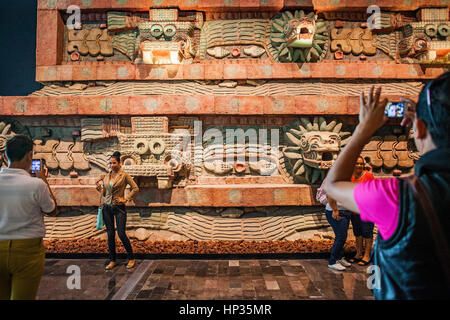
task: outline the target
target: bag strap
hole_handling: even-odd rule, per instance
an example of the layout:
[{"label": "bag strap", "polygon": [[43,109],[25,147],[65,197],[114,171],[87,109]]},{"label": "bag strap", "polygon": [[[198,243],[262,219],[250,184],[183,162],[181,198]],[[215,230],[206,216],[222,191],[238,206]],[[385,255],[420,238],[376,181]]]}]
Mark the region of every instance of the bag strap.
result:
[{"label": "bag strap", "polygon": [[100,189],[99,202],[99,206],[102,206],[103,202],[102,204],[103,196],[103,188]]},{"label": "bag strap", "polygon": [[434,241],[436,250],[445,274],[447,283],[447,288],[450,289],[450,252],[448,243],[441,227],[437,213],[426,188],[422,181],[415,175],[412,175],[406,178],[406,180],[410,187],[415,197],[419,200],[422,210],[430,228],[432,237]]}]

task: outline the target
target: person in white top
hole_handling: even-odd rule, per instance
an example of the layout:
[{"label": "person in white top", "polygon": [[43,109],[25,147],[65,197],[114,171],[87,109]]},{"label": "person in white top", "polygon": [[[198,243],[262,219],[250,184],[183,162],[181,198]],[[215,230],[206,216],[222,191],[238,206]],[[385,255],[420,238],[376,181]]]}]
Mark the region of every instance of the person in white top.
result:
[{"label": "person in white top", "polygon": [[57,216],[57,202],[48,184],[46,177],[46,170],[36,171],[36,177],[32,177],[29,172],[33,157],[33,142],[28,136],[16,135],[6,141],[5,155],[8,162],[8,168],[1,169],[0,174],[0,299],[25,299],[29,300],[35,299],[44,268],[45,262],[45,248],[42,243],[45,233],[44,215]]}]

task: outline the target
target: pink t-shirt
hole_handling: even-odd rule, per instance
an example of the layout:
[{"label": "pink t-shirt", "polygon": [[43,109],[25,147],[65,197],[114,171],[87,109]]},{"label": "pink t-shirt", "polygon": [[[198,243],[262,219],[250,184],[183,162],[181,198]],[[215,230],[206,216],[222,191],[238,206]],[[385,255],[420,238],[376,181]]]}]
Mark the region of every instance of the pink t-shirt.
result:
[{"label": "pink t-shirt", "polygon": [[388,178],[386,179],[375,179],[360,183],[354,188],[354,199],[360,212],[361,220],[372,222],[377,225],[379,231],[382,238],[385,240],[391,237],[394,233],[397,227],[399,214],[398,185],[398,180],[395,178]]}]

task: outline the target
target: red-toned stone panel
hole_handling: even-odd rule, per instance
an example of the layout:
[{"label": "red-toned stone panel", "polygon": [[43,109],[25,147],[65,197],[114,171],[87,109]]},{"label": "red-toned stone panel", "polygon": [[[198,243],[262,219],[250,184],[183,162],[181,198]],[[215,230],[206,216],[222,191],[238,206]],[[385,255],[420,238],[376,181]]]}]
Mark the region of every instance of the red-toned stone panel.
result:
[{"label": "red-toned stone panel", "polygon": [[309,65],[311,73],[314,77],[325,78],[334,78],[335,76],[335,63],[333,62],[327,62],[323,63],[310,63]]},{"label": "red-toned stone panel", "polygon": [[192,64],[190,65],[183,65],[183,78],[188,79],[197,80],[201,80],[205,79],[205,65],[201,64]]},{"label": "red-toned stone panel", "polygon": [[280,10],[284,7],[294,8],[299,7],[309,7],[314,6],[314,9],[320,11],[333,11],[349,9],[365,9],[372,4],[378,5],[381,9],[392,10],[415,10],[421,7],[441,7],[448,6],[448,0],[380,0],[376,1],[360,0],[216,0],[112,0],[38,0],[38,9],[55,9],[64,10],[71,5],[77,5],[83,9],[121,9],[144,10],[151,7],[179,7],[180,10],[199,10],[216,12],[225,11],[242,10],[249,11],[253,10],[268,11],[276,11]]},{"label": "red-toned stone panel", "polygon": [[149,1],[137,0],[110,0],[111,4],[111,8],[116,9],[129,9],[133,10],[137,9],[148,8]]},{"label": "red-toned stone panel", "polygon": [[212,64],[205,64],[204,71],[204,73],[205,79],[216,80],[222,80],[223,78],[223,64],[214,63]]},{"label": "red-toned stone panel", "polygon": [[129,96],[80,96],[79,99],[78,113],[88,115],[102,115],[125,114],[130,114]]},{"label": "red-toned stone panel", "polygon": [[120,80],[208,80],[287,79],[298,79],[319,78],[330,79],[335,78],[358,79],[413,79],[434,78],[445,72],[445,68],[437,66],[423,66],[416,64],[397,64],[390,62],[353,62],[333,61],[327,62],[298,64],[292,63],[224,63],[220,61],[214,64],[204,63],[188,65],[134,65],[125,63],[110,64],[98,63],[72,64],[52,66],[37,66],[36,71],[36,80],[41,82],[56,81]]},{"label": "red-toned stone panel", "polygon": [[334,74],[335,78],[350,79],[354,79],[359,78],[358,65],[355,63],[353,63],[335,62],[333,67],[330,66],[330,68],[334,68],[334,71],[332,71]]},{"label": "red-toned stone panel", "polygon": [[295,8],[299,6],[309,7],[313,6],[313,0],[284,0],[284,6],[290,8]]},{"label": "red-toned stone panel", "polygon": [[242,0],[216,0],[212,1],[206,0],[196,0],[197,2],[198,10],[205,11],[226,12],[228,12],[239,11],[240,7],[240,1]]},{"label": "red-toned stone panel", "polygon": [[[350,115],[359,113],[359,96],[343,96],[313,95],[291,96],[239,96],[189,95],[149,95],[147,96],[86,96],[32,97],[28,96],[20,97],[3,97],[2,114],[18,116],[71,114],[88,115],[173,115],[177,114],[182,115],[282,115],[313,115],[317,114],[328,115]],[[400,95],[385,95],[381,95],[391,100],[399,99]],[[404,97],[414,99],[418,98],[405,93]],[[222,122],[223,118],[217,117],[217,125]]]},{"label": "red-toned stone panel", "polygon": [[315,10],[322,11],[329,11],[354,9],[366,9],[370,5],[378,5],[382,9],[390,10],[395,11],[395,10],[404,11],[408,10],[410,11],[415,10],[419,8],[424,7],[448,6],[448,0],[412,0],[414,1],[406,0],[381,0],[377,1],[359,0],[312,0],[313,5]]},{"label": "red-toned stone panel", "polygon": [[78,107],[80,103],[80,98],[76,96],[58,96],[54,97],[48,97],[48,115],[75,115],[79,114]]},{"label": "red-toned stone panel", "polygon": [[0,96],[0,115],[4,115],[6,114],[6,110],[3,102],[4,97]]},{"label": "red-toned stone panel", "polygon": [[127,63],[122,64],[101,64],[97,65],[96,70],[96,80],[120,80],[124,79],[129,80],[135,80],[135,66]]},{"label": "red-toned stone panel", "polygon": [[257,11],[260,10],[260,5],[261,1],[259,0],[240,0],[240,7],[245,10],[245,9],[249,10],[253,10]]},{"label": "red-toned stone panel", "polygon": [[160,96],[151,96],[130,96],[129,101],[130,113],[134,115],[153,115],[162,112]]},{"label": "red-toned stone panel", "polygon": [[232,63],[228,64],[224,64],[223,71],[223,79],[231,79],[236,80],[243,79],[247,79],[247,70],[246,65],[242,64],[235,63]]},{"label": "red-toned stone panel", "polygon": [[57,10],[38,10],[37,15],[37,29],[36,34],[37,38],[36,47],[36,66],[46,66],[57,65],[61,63],[63,50],[64,26],[62,19]]},{"label": "red-toned stone panel", "polygon": [[92,81],[97,79],[97,65],[92,63],[88,63],[90,64],[78,65],[74,65],[72,69],[72,79],[75,81]]},{"label": "red-toned stone panel", "polygon": [[270,103],[270,97],[262,96],[243,96],[239,97],[239,114],[246,115],[262,115],[264,111],[264,106]]},{"label": "red-toned stone panel", "polygon": [[347,114],[348,102],[348,96],[296,96],[295,99],[295,106],[296,114]]},{"label": "red-toned stone panel", "polygon": [[4,105],[5,115],[48,115],[48,97],[34,97],[8,96],[4,96],[3,99]]},{"label": "red-toned stone panel", "polygon": [[260,0],[260,11],[277,11],[281,10],[284,6],[284,0]]},{"label": "red-toned stone panel", "polygon": [[268,97],[269,101],[269,103],[264,104],[264,114],[295,114],[297,111],[296,101],[296,97],[292,96],[270,96],[272,97]]}]

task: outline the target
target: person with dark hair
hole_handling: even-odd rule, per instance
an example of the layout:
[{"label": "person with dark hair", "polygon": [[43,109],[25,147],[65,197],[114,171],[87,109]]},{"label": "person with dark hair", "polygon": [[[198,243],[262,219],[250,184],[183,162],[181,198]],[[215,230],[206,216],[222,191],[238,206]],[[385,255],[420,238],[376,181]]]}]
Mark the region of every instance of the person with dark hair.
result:
[{"label": "person with dark hair", "polygon": [[416,105],[412,100],[402,99],[406,107],[402,124],[407,127],[412,125],[416,147],[422,156],[415,164],[414,175],[404,178],[375,179],[361,183],[350,182],[354,165],[361,151],[370,138],[387,120],[384,114],[387,99],[380,101],[381,87],[376,90],[372,87],[367,98],[361,92],[359,122],[350,141],[340,154],[328,174],[325,188],[327,193],[347,208],[360,215],[363,221],[371,221],[377,225],[379,232],[375,245],[373,255],[375,275],[374,295],[376,299],[450,299],[450,234],[450,216],[447,211],[450,206],[450,73],[448,72],[424,85]]},{"label": "person with dark hair", "polygon": [[[127,217],[125,204],[129,201],[132,200],[139,190],[137,185],[129,174],[122,170],[121,165],[121,156],[120,152],[114,152],[110,159],[109,163],[111,169],[109,174],[100,176],[96,182],[97,188],[102,194],[103,198],[102,213],[107,232],[110,261],[105,270],[109,270],[115,267],[116,263],[115,236],[115,231],[114,220],[116,221],[117,231],[119,237],[127,252],[128,259],[127,268],[134,268],[135,261],[131,243],[126,234],[126,223]],[[126,186],[128,185],[132,188],[127,198],[124,197]]]},{"label": "person with dark hair", "polygon": [[[373,234],[374,224],[370,222],[366,221],[362,221],[359,214],[353,213],[350,218],[351,221],[356,242],[356,249],[357,251],[354,257],[348,260],[349,262],[353,263],[358,262],[358,264],[364,266],[369,264],[370,260],[373,241]],[[360,183],[374,179],[374,176],[370,172],[365,170],[365,161],[363,157],[359,156],[356,163],[352,176],[351,181],[356,183]]]},{"label": "person with dark hair", "polygon": [[0,299],[20,300],[24,299],[29,300],[35,299],[44,269],[45,261],[45,248],[42,243],[45,233],[44,215],[57,216],[57,203],[47,181],[45,170],[36,171],[36,177],[31,177],[29,172],[33,158],[33,142],[29,137],[22,135],[15,135],[6,141],[5,154],[8,161],[8,167],[0,170]]}]

